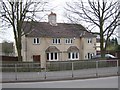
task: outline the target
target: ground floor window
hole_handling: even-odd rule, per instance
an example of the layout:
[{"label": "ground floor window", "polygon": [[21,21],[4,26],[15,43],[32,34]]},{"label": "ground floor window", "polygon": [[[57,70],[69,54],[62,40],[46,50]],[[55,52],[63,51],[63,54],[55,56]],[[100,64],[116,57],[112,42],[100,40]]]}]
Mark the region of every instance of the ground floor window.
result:
[{"label": "ground floor window", "polygon": [[68,59],[73,60],[79,60],[79,53],[77,52],[69,52],[68,55]]},{"label": "ground floor window", "polygon": [[57,61],[58,59],[58,53],[56,52],[50,52],[52,53],[47,53],[47,60],[52,61]]},{"label": "ground floor window", "polygon": [[92,59],[92,58],[94,54],[95,53],[88,53],[87,56],[88,59]]}]

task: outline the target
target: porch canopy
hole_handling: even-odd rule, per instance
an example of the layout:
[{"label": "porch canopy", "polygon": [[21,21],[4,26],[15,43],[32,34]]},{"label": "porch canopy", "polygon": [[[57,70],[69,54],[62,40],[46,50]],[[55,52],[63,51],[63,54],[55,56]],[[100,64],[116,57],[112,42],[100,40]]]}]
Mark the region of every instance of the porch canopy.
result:
[{"label": "porch canopy", "polygon": [[79,52],[79,49],[75,46],[70,46],[67,51],[68,52]]},{"label": "porch canopy", "polygon": [[49,46],[46,50],[45,52],[47,53],[52,52],[60,52],[60,51],[57,47],[53,46]]}]

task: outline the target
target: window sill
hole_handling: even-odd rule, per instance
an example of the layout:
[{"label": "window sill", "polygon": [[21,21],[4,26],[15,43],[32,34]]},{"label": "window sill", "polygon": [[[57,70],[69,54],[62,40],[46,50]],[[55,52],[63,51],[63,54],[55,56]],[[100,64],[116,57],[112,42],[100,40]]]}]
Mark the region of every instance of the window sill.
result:
[{"label": "window sill", "polygon": [[40,43],[36,44],[33,43],[33,45],[40,45]]},{"label": "window sill", "polygon": [[49,61],[59,61],[57,60],[46,60]]},{"label": "window sill", "polygon": [[80,60],[78,59],[67,59],[70,60]]}]

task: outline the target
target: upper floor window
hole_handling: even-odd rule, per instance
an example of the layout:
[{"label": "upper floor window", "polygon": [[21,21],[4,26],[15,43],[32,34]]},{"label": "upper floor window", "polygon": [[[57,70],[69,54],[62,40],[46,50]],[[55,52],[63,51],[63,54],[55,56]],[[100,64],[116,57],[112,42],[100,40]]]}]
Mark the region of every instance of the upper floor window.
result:
[{"label": "upper floor window", "polygon": [[60,44],[61,43],[61,39],[59,38],[53,38],[52,43],[55,44]]},{"label": "upper floor window", "polygon": [[90,43],[92,43],[92,38],[88,38],[87,42]]},{"label": "upper floor window", "polygon": [[68,38],[66,39],[65,40],[65,44],[72,44],[73,43],[73,39],[72,38]]},{"label": "upper floor window", "polygon": [[40,39],[38,38],[34,38],[33,40],[33,44],[40,44]]}]

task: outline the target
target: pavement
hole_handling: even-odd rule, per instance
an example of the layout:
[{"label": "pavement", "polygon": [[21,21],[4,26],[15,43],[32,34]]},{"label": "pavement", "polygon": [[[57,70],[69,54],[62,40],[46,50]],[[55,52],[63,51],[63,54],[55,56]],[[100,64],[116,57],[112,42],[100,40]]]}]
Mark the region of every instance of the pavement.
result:
[{"label": "pavement", "polygon": [[[2,82],[11,82],[15,81],[13,82],[24,81],[37,81],[52,80],[56,80],[67,79],[82,78],[93,77],[106,76],[113,75],[117,75],[118,69],[117,67],[107,67],[109,68],[105,68],[93,69],[95,68],[91,69],[87,69],[77,70],[71,71],[73,70],[66,71],[62,71],[46,72],[16,72],[18,73],[10,72],[6,72],[2,73],[2,77],[0,78],[2,78]],[[97,75],[99,76],[96,76]]]},{"label": "pavement", "polygon": [[58,81],[54,81],[38,82],[30,82],[14,83],[4,83],[2,84],[2,88],[118,88],[118,76],[114,76],[110,77],[96,78],[87,79],[69,80]]}]

